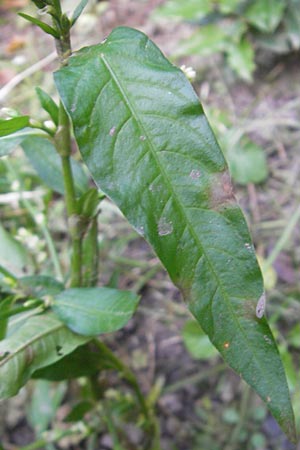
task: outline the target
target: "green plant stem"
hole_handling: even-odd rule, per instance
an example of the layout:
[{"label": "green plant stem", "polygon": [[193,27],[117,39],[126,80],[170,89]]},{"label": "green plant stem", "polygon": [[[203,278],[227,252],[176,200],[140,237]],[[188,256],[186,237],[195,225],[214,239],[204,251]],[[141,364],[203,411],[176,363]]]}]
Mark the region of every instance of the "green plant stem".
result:
[{"label": "green plant stem", "polygon": [[94,344],[98,347],[101,352],[107,359],[113,363],[113,367],[117,369],[121,373],[123,377],[130,385],[134,391],[143,413],[146,419],[149,420],[151,419],[151,414],[148,407],[147,403],[142,393],[140,388],[136,377],[132,371],[116,356],[114,354],[106,345],[94,338]]},{"label": "green plant stem", "polygon": [[70,286],[75,287],[81,285],[81,275],[82,253],[82,234],[80,228],[80,218],[77,213],[77,201],[75,193],[74,183],[69,156],[61,156],[63,174],[65,191],[65,198],[68,220],[68,226],[72,243],[71,267]]},{"label": "green plant stem", "polygon": [[250,392],[251,394],[250,386],[245,384],[243,390],[241,402],[240,413],[238,422],[234,428],[227,444],[224,450],[235,450],[240,443],[238,441],[239,436],[247,417],[249,406]]},{"label": "green plant stem", "polygon": [[226,364],[222,363],[219,364],[207,370],[203,370],[203,371],[194,375],[192,375],[172,384],[168,386],[163,389],[163,395],[175,392],[180,389],[183,388],[188,385],[193,384],[199,383],[199,382],[224,370],[228,367]]},{"label": "green plant stem", "polygon": [[297,209],[294,212],[288,222],[282,234],[277,242],[274,247],[271,253],[267,259],[264,264],[264,268],[267,269],[274,263],[280,253],[287,243],[297,223],[300,219],[300,204]]},{"label": "green plant stem", "polygon": [[[71,125],[69,117],[61,101],[59,102],[59,112],[58,125],[54,140],[54,144],[57,151],[61,158],[65,195],[65,199],[68,221],[68,227],[71,240],[72,251],[70,273],[70,287],[76,287],[81,286],[82,243],[82,233],[74,183],[74,179],[71,166],[71,153],[72,149],[71,140]],[[68,59],[71,54],[70,29],[65,23],[66,16],[62,12],[60,0],[53,0],[52,5],[55,13],[51,13],[54,27],[60,34],[59,39],[55,39],[55,44],[61,67],[68,63]]]},{"label": "green plant stem", "polygon": [[43,448],[48,445],[48,444],[57,442],[63,438],[69,436],[76,434],[83,434],[82,438],[86,437],[89,434],[90,430],[80,430],[79,427],[74,426],[70,429],[66,430],[58,430],[46,432],[43,433],[43,437],[39,439],[33,443],[23,447],[19,447],[19,449],[17,450],[37,450]]},{"label": "green plant stem", "polygon": [[[44,221],[38,222],[36,219],[38,212],[31,204],[28,200],[23,198],[22,202],[29,213],[35,222],[35,223],[40,229],[45,239],[54,268],[56,278],[60,281],[62,281],[64,277],[63,276],[58,256],[54,244],[51,234],[50,234],[47,226]],[[22,193],[20,190],[20,196]]]},{"label": "green plant stem", "polygon": [[36,299],[33,303],[27,306],[20,306],[0,314],[0,321],[17,314],[34,309],[42,305],[44,305],[44,302],[41,300]]},{"label": "green plant stem", "polygon": [[18,180],[19,182],[19,187],[18,191],[20,195],[21,202],[29,213],[37,227],[40,229],[45,239],[54,268],[56,278],[61,281],[63,280],[63,276],[59,260],[53,240],[51,235],[46,225],[43,221],[39,222],[37,219],[39,211],[26,199],[24,198],[23,193],[23,186],[21,180],[18,176],[11,164],[8,160],[4,160],[6,166],[8,170],[12,175],[13,179]]}]

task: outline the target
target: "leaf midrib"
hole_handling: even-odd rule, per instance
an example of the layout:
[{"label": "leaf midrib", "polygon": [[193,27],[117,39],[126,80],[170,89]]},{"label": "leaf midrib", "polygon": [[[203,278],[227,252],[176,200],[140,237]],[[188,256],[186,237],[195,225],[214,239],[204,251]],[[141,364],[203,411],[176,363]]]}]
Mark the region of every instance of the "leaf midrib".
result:
[{"label": "leaf midrib", "polygon": [[[64,328],[66,326],[62,323],[60,323],[56,326],[55,326],[49,330],[45,333],[41,333],[36,335],[28,341],[27,340],[25,345],[24,343],[18,348],[12,352],[5,358],[1,361],[0,362],[0,367],[7,363],[12,359],[19,356],[18,355],[19,353],[29,346],[30,346],[43,337],[46,337],[47,335],[59,330],[60,328]],[[10,349],[6,350],[9,351],[9,350]]]},{"label": "leaf midrib", "polygon": [[[61,306],[67,308],[65,309],[70,309],[70,307],[73,309],[83,312],[87,315],[92,315],[101,313],[101,314],[110,316],[112,314],[115,316],[127,316],[127,315],[132,313],[132,309],[127,312],[115,311],[113,309],[108,311],[106,310],[102,310],[92,309],[90,306],[87,310],[87,308],[77,304],[71,303],[73,302],[63,301],[60,300],[55,303],[58,308]],[[115,307],[117,306],[119,305],[115,305]]]}]

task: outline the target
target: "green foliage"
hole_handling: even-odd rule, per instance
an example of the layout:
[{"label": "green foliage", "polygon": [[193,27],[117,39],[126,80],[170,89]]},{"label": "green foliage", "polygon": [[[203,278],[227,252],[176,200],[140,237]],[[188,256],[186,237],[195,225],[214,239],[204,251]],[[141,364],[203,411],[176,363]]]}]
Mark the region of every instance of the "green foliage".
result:
[{"label": "green foliage", "polygon": [[6,136],[16,132],[17,131],[26,127],[29,125],[29,116],[19,116],[21,117],[16,117],[9,119],[6,120],[2,119],[0,121],[0,137]]},{"label": "green foliage", "polygon": [[139,301],[139,297],[128,291],[124,291],[107,288],[88,288],[68,289],[55,296],[52,304],[52,308],[55,313],[71,330],[82,335],[91,336],[115,331],[123,327],[133,315]]},{"label": "green foliage", "polygon": [[300,35],[299,31],[300,17],[299,3],[295,0],[268,0],[264,1],[258,0],[251,1],[233,0],[207,0],[202,2],[191,0],[182,3],[180,0],[169,0],[158,8],[154,15],[157,20],[164,18],[176,20],[190,20],[197,28],[195,33],[181,44],[175,56],[194,54],[206,56],[215,53],[221,53],[225,55],[229,67],[243,80],[250,82],[255,68],[255,48],[259,45],[280,53],[286,53],[300,49]]},{"label": "green foliage", "polygon": [[32,427],[35,431],[37,435],[39,435],[46,430],[54,418],[57,410],[66,392],[66,383],[61,383],[56,386],[45,380],[38,380],[35,384],[31,403],[30,403],[27,416]]},{"label": "green foliage", "polygon": [[[106,196],[115,202],[129,222],[150,244],[180,290],[197,322],[188,322],[183,329],[183,339],[191,354],[197,359],[211,359],[219,352],[228,364],[256,390],[291,440],[295,440],[294,419],[285,374],[275,341],[265,318],[255,311],[264,294],[263,281],[245,220],[234,196],[226,162],[208,123],[198,99],[183,73],[168,61],[154,44],[142,33],[126,27],[116,28],[104,43],[80,50],[70,59],[70,30],[87,4],[86,0],[79,3],[70,19],[62,12],[59,0],[36,1],[51,17],[53,27],[25,14],[21,15],[55,38],[61,67],[55,74],[55,80],[61,99],[58,106],[42,88],[35,89],[41,106],[50,116],[54,126],[48,126],[26,116],[17,116],[0,122],[0,156],[7,155],[19,145],[41,180],[52,191],[64,196],[71,250],[70,265],[61,269],[57,251],[45,218],[51,206],[51,193],[42,199],[43,214],[38,217],[32,203],[23,197],[24,185],[20,185],[20,200],[30,219],[42,232],[56,271],[56,280],[48,267],[35,266],[30,255],[18,241],[0,225],[0,370],[0,398],[13,397],[30,378],[42,378],[46,380],[35,384],[35,395],[29,411],[30,420],[38,435],[49,426],[66,390],[65,383],[55,392],[49,382],[84,377],[89,379],[89,388],[68,416],[68,421],[80,421],[93,407],[101,421],[101,428],[110,432],[116,449],[123,446],[121,419],[132,417],[132,410],[139,415],[138,425],[149,433],[145,449],[159,449],[158,427],[152,411],[160,389],[159,382],[145,400],[134,374],[99,340],[98,335],[114,332],[125,326],[136,310],[140,298],[135,293],[98,285],[98,225],[99,203]],[[277,12],[272,18],[257,1],[242,11],[237,0],[213,2],[207,0],[199,6],[199,2],[165,4],[176,17],[206,21],[199,41],[196,35],[190,43],[190,52],[226,52],[230,65],[249,81],[253,67],[253,50],[247,34],[250,25],[265,32],[276,29],[282,18],[283,3],[266,2],[265,8]],[[241,184],[260,182],[266,178],[267,170],[263,150],[241,135],[230,137],[225,150],[234,179]],[[116,370],[136,396],[119,394],[111,398],[98,381],[99,371]],[[79,155],[73,156],[72,128],[83,159],[98,188],[90,186],[91,181],[83,168]],[[215,24],[224,15],[239,16],[222,29]],[[284,347],[283,356],[291,387],[295,381],[289,368],[291,364]],[[237,424],[237,414],[232,409],[223,416],[224,422]],[[57,438],[47,436],[38,442],[41,448]],[[94,433],[93,425],[82,430],[82,435]],[[59,430],[57,440],[65,434]],[[7,164],[13,176],[15,169]]]},{"label": "green foliage", "polygon": [[206,360],[213,358],[218,354],[216,350],[212,345],[208,337],[203,331],[197,322],[193,320],[194,321],[187,321],[183,327],[182,334],[185,345],[190,353],[195,359]]},{"label": "green foliage", "polygon": [[59,117],[58,118],[59,112],[58,107],[52,98],[44,91],[40,88],[36,86],[36,92],[40,101],[41,106],[50,116],[56,126],[58,125]]},{"label": "green foliage", "polygon": [[[64,183],[60,158],[53,144],[48,140],[44,139],[41,137],[29,137],[22,142],[21,145],[25,153],[31,164],[43,182],[55,192],[62,194],[64,194]],[[86,192],[88,188],[88,178],[81,165],[74,159],[72,159],[71,163],[74,174],[75,186],[76,195],[80,195]]]},{"label": "green foliage", "polygon": [[19,276],[29,274],[33,269],[32,262],[28,253],[21,243],[14,238],[5,230],[0,223],[0,265],[2,266],[14,275]]},{"label": "green foliage", "polygon": [[[250,243],[250,237],[242,214],[234,199],[225,161],[210,129],[197,98],[183,74],[166,60],[157,48],[144,34],[128,28],[119,28],[113,31],[105,43],[84,49],[71,58],[68,66],[55,73],[55,81],[64,104],[72,119],[76,139],[83,158],[99,187],[117,204],[133,226],[149,241],[166,268],[172,280],[181,290],[192,312],[223,357],[263,398],[278,421],[292,439],[294,434],[294,420],[285,375],[275,342],[265,319],[255,318],[255,306],[263,291],[262,278]],[[89,118],[89,127],[82,127],[82,117]]]},{"label": "green foliage", "polygon": [[38,315],[28,318],[23,325],[18,328],[12,335],[0,342],[0,378],[6,382],[1,384],[0,389],[0,398],[3,399],[17,394],[19,390],[28,380],[35,371],[40,368],[51,364],[60,359],[88,340],[88,338],[73,333],[59,320],[54,315],[47,313],[48,314]]}]

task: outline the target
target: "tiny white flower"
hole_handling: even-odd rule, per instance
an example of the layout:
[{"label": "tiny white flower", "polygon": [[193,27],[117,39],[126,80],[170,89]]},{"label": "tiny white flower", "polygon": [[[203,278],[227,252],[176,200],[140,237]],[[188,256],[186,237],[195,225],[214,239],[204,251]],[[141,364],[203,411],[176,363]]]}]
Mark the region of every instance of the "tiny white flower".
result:
[{"label": "tiny white flower", "polygon": [[194,81],[196,77],[196,72],[192,67],[184,65],[181,65],[180,68],[186,76],[190,82]]},{"label": "tiny white flower", "polygon": [[39,213],[35,216],[35,220],[37,224],[44,224],[45,222],[45,218],[44,214],[40,213]]},{"label": "tiny white flower", "polygon": [[14,180],[11,185],[12,192],[13,191],[19,191],[20,187],[20,182],[18,180]]}]

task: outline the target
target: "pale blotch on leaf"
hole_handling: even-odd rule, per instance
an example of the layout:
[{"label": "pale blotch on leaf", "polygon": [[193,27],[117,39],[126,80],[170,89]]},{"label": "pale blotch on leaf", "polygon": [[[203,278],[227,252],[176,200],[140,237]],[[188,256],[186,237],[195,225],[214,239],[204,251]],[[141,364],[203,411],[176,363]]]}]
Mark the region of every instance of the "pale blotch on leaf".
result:
[{"label": "pale blotch on leaf", "polygon": [[270,346],[272,343],[272,342],[270,338],[266,335],[264,335],[264,339]]},{"label": "pale blotch on leaf", "polygon": [[140,139],[141,141],[145,141],[146,139],[146,137],[142,135],[141,134]]},{"label": "pale blotch on leaf", "polygon": [[145,233],[144,228],[144,226],[140,226],[135,228],[138,234],[142,235],[142,237]]},{"label": "pale blotch on leaf", "polygon": [[109,133],[110,136],[113,136],[115,134],[116,128],[114,125],[110,130]]},{"label": "pale blotch on leaf", "polygon": [[163,218],[159,221],[158,226],[158,232],[159,236],[165,236],[171,234],[173,230],[173,226],[172,222],[168,222],[165,218]]},{"label": "pale blotch on leaf", "polygon": [[200,170],[195,169],[191,170],[191,171],[189,176],[193,179],[198,179],[201,175],[201,174]]},{"label": "pale blotch on leaf", "polygon": [[263,317],[265,311],[266,301],[266,297],[264,292],[259,299],[257,303],[256,310],[256,317],[260,319]]}]

